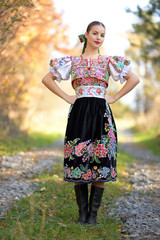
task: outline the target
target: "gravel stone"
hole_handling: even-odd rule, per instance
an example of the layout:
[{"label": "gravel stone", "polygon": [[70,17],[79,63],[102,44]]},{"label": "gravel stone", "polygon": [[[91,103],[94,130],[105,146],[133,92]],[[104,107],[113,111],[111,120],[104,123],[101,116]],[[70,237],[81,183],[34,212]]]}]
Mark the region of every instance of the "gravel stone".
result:
[{"label": "gravel stone", "polygon": [[[35,180],[36,176],[37,175],[45,171],[52,171],[53,165],[58,161],[62,161],[63,157],[63,139],[60,139],[52,146],[41,148],[34,148],[30,151],[24,152],[20,152],[12,156],[4,155],[2,157],[0,172],[0,219],[3,219],[8,208],[14,204],[14,202],[18,201],[22,198],[33,193],[36,189],[38,184]],[[45,184],[44,180],[41,184]]]},{"label": "gravel stone", "polygon": [[126,235],[125,239],[145,240],[160,240],[160,176],[160,156],[155,156],[151,151],[134,145],[133,140],[132,134],[129,130],[122,133],[128,141],[120,144],[119,148],[126,151],[136,159],[136,163],[128,164],[127,168],[129,173],[127,177],[132,185],[133,189],[130,194],[127,192],[124,193],[125,197],[121,197],[117,199],[114,205],[110,209],[107,205],[107,215],[114,217],[122,222],[123,227],[121,232],[124,236]]}]

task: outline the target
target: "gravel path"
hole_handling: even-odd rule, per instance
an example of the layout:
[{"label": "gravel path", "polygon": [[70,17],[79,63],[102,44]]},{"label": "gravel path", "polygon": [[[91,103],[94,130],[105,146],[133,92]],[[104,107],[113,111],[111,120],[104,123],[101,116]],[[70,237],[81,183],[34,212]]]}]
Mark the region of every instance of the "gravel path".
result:
[{"label": "gravel path", "polygon": [[113,216],[122,221],[123,225],[122,233],[124,234],[124,239],[131,239],[140,240],[138,239],[147,240],[160,240],[160,156],[154,156],[152,152],[146,149],[141,148],[137,146],[133,143],[133,139],[132,134],[129,130],[124,129],[120,131],[126,141],[120,144],[120,149],[124,150],[136,158],[136,163],[128,165],[128,176],[133,187],[133,189],[129,195],[128,195],[126,191],[125,196],[119,198],[116,202],[112,209],[108,210],[107,215]]},{"label": "gravel path", "polygon": [[38,184],[36,181],[36,175],[41,173],[44,171],[52,171],[53,164],[58,161],[62,161],[63,153],[63,139],[59,139],[59,140],[55,142],[53,146],[41,148],[36,148],[26,152],[20,152],[16,154],[11,156],[3,155],[2,158],[0,169],[0,218],[4,218],[6,210],[17,201],[21,198],[29,195],[34,192]]},{"label": "gravel path", "polygon": [[[132,155],[136,158],[136,163],[128,165],[128,176],[124,176],[129,178],[133,188],[131,194],[125,193],[124,196],[119,198],[111,209],[108,209],[107,213],[109,216],[113,216],[121,221],[123,225],[122,233],[124,234],[124,238],[128,240],[132,239],[137,240],[141,239],[144,240],[160,240],[160,165],[160,156],[154,156],[151,151],[135,146],[132,140],[133,140],[132,134],[129,130],[123,129],[121,133],[126,141],[121,143],[119,147]],[[36,175],[45,171],[52,171],[52,168],[57,161],[63,161],[63,138],[55,142],[53,146],[33,149],[27,152],[20,152],[12,156],[2,156],[0,178],[0,218],[4,218],[5,213],[8,208],[21,198],[30,194],[36,189],[38,183],[36,181]]]}]

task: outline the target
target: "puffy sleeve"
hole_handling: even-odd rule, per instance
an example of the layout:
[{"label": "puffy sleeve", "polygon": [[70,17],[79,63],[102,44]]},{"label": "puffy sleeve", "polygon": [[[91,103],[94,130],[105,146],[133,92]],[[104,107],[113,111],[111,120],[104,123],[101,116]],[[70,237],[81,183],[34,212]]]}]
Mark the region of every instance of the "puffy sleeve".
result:
[{"label": "puffy sleeve", "polygon": [[127,80],[123,77],[126,76],[129,70],[131,70],[132,67],[130,65],[131,62],[130,61],[128,58],[118,56],[114,56],[109,58],[109,65],[110,73],[113,79],[116,81],[120,80],[121,83],[125,82]]},{"label": "puffy sleeve", "polygon": [[53,75],[57,77],[56,81],[61,82],[61,80],[69,80],[71,71],[71,57],[69,56],[63,56],[65,57],[58,58],[54,58],[50,60],[49,65],[49,72],[50,70],[53,74]]}]

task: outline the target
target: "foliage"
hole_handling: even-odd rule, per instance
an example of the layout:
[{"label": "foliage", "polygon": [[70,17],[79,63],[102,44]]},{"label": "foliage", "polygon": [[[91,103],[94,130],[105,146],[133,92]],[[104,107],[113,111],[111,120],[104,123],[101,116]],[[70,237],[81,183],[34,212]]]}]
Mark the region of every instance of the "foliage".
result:
[{"label": "foliage", "polygon": [[[131,26],[133,26],[133,31],[135,34],[140,36],[141,45],[140,54],[141,58],[145,61],[146,59],[151,61],[152,62],[153,62],[159,66],[160,66],[160,1],[158,0],[150,0],[148,5],[143,9],[139,6],[137,6],[137,11],[134,12],[128,9],[128,12],[131,12],[137,16],[139,21]],[[138,45],[134,42],[130,42],[134,45],[138,47]]]},{"label": "foliage", "polygon": [[[1,68],[0,73],[0,110],[1,114],[0,119],[0,123],[1,139],[5,139],[7,135],[12,134],[16,135],[19,130],[27,112],[33,88],[37,85],[38,79],[41,79],[44,72],[44,67],[48,61],[48,57],[52,49],[63,51],[69,51],[67,48],[68,40],[65,33],[67,26],[63,24],[61,15],[56,13],[52,0],[45,1],[43,0],[26,0],[28,1],[20,0],[15,1],[13,0],[8,0],[4,1],[1,1],[0,18],[0,26],[1,30],[0,37],[0,62]],[[37,93],[38,95],[38,88]]]},{"label": "foliage", "polygon": [[159,93],[160,81],[159,83],[160,75],[160,69],[159,71],[160,63],[160,4],[159,0],[150,0],[147,6],[143,8],[137,5],[137,11],[132,11],[128,8],[127,11],[137,16],[137,23],[132,24],[133,30],[128,34],[128,38],[130,42],[130,46],[126,52],[132,59],[136,64],[137,73],[141,78],[143,83],[141,90],[139,88],[136,95],[137,112],[143,111],[146,115],[146,121],[148,121],[147,117],[151,112],[153,108],[158,108],[155,105],[155,99]]}]

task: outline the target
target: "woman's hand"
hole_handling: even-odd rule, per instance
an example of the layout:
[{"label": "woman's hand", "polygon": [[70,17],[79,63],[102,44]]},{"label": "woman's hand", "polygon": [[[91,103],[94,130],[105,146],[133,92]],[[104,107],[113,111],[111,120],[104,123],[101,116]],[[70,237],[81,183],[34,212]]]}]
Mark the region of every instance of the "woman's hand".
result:
[{"label": "woman's hand", "polygon": [[75,100],[77,99],[76,95],[68,95],[66,99],[66,103],[67,102],[70,104],[74,104]]},{"label": "woman's hand", "polygon": [[108,104],[111,104],[115,102],[116,101],[114,97],[113,96],[105,95],[105,99]]},{"label": "woman's hand", "polygon": [[55,81],[56,77],[54,76],[53,75],[51,72],[47,72],[49,73],[47,74],[43,77],[42,82],[47,88],[55,94],[63,99],[70,104],[74,104],[75,101],[77,97],[76,96],[76,95],[71,96],[69,95],[59,88],[59,87],[56,83]]},{"label": "woman's hand", "polygon": [[121,89],[121,90],[117,92],[114,96],[110,96],[106,95],[105,98],[107,103],[110,104],[114,103],[115,102],[125,95],[133,89],[140,81],[136,74],[132,73],[134,72],[128,71],[127,75],[124,78],[127,80],[125,84]]}]

